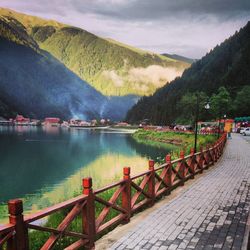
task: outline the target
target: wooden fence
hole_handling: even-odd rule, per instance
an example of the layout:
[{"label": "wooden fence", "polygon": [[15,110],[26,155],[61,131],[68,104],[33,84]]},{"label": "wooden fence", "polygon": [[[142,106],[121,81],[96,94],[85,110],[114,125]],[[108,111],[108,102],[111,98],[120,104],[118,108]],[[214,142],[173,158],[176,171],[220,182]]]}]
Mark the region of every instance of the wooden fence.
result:
[{"label": "wooden fence", "polygon": [[[204,151],[201,147],[200,152],[195,153],[192,148],[189,155],[185,156],[183,150],[180,154],[180,158],[172,161],[170,155],[167,155],[163,165],[156,167],[153,160],[149,160],[149,169],[143,173],[130,177],[130,167],[123,168],[123,179],[113,184],[95,191],[92,190],[92,178],[84,178],[82,183],[83,189],[83,194],[77,197],[45,209],[39,212],[27,216],[23,216],[23,207],[22,200],[17,199],[8,201],[9,217],[9,223],[0,227],[0,249],[15,250],[24,250],[29,249],[29,229],[50,233],[50,235],[41,248],[42,250],[53,249],[59,239],[66,237],[73,237],[75,240],[72,244],[65,248],[66,250],[77,249],[84,247],[88,249],[94,248],[94,243],[97,237],[105,231],[121,223],[128,223],[132,215],[139,210],[145,207],[153,205],[157,198],[170,193],[172,189],[182,185],[186,181],[215,163],[221,157],[226,141],[226,134],[223,134],[214,145],[207,147]],[[67,211],[65,217],[56,228],[47,227],[43,225],[45,223],[38,223],[41,219],[66,209]],[[80,232],[74,232],[69,230],[71,222],[75,219],[80,216],[82,224]],[[112,192],[111,199],[105,200],[101,195],[108,191]],[[97,213],[95,208],[97,203],[102,204],[102,208],[101,212]],[[117,211],[115,217],[107,217],[111,210]]]}]

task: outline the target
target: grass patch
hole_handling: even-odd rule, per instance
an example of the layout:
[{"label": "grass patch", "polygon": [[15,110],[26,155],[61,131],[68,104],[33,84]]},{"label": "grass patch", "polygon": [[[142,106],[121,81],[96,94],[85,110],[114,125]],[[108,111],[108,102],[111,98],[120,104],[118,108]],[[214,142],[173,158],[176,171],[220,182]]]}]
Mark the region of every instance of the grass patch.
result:
[{"label": "grass patch", "polygon": [[[180,151],[184,150],[186,155],[190,153],[190,149],[194,147],[194,134],[189,133],[191,134],[180,132],[165,132],[161,131],[141,130],[137,130],[131,137],[139,143],[141,143],[157,147],[163,147],[167,148],[172,147],[171,154],[173,159],[178,158],[179,156]],[[197,149],[199,152],[200,146],[205,147],[214,143],[217,139],[218,138],[214,135],[198,135],[197,142]],[[164,159],[159,159],[158,163],[163,163],[160,161],[164,161]]]}]

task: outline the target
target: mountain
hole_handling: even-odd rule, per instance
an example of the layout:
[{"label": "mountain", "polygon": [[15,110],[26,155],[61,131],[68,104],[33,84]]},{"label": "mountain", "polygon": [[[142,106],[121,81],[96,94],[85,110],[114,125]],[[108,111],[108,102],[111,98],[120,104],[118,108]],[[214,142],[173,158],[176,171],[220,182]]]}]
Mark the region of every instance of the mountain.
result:
[{"label": "mountain", "polygon": [[31,40],[24,29],[18,28],[18,32],[14,29],[15,23],[0,20],[0,33],[5,35],[0,37],[0,73],[1,77],[0,82],[0,100],[8,106],[12,106],[15,111],[20,112],[31,117],[36,117],[41,118],[47,116],[58,116],[64,118],[79,116],[83,118],[93,118],[98,117],[100,108],[106,98],[70,71],[61,63],[51,55],[39,49],[35,42]]},{"label": "mountain", "polygon": [[[9,16],[0,16],[0,116],[7,117],[13,117],[18,113],[34,118],[43,118],[47,116],[57,116],[63,119],[77,118],[86,119],[91,119],[104,117],[114,120],[123,120],[128,109],[138,101],[138,96],[110,97],[104,96],[71,71],[56,58],[46,51],[42,50],[33,37],[28,34],[27,30],[31,28],[30,23],[34,23],[34,20],[25,19],[26,27],[16,19]],[[42,25],[41,21],[35,19],[38,24]]]},{"label": "mountain", "polygon": [[172,59],[181,61],[191,64],[195,62],[196,60],[197,62],[197,59],[193,59],[179,55],[175,54],[170,54],[164,53],[161,55],[169,58],[173,58]]},{"label": "mountain", "polygon": [[[28,35],[24,26],[15,19],[4,17],[0,17],[0,109],[0,116],[8,117],[20,113],[35,118],[43,118],[47,116],[58,116],[64,119],[68,119],[74,117],[78,117],[84,119],[101,118],[101,113],[104,115],[112,115],[112,113],[106,112],[105,106],[109,107],[110,101],[104,96],[93,88],[86,82],[81,79],[68,69],[60,62],[46,51],[41,50],[35,40]],[[117,116],[112,119],[120,119],[118,114]],[[125,112],[119,114],[123,117]]]},{"label": "mountain", "polygon": [[56,22],[18,13],[11,10],[0,8],[0,16],[11,18],[16,20],[25,27],[27,33],[39,46],[43,50],[47,51],[83,80],[87,81],[90,85],[103,94],[109,96],[116,96],[135,95],[140,96],[153,94],[155,90],[172,80],[176,77],[181,75],[184,70],[190,66],[190,63],[135,48],[110,39],[105,39],[97,36],[82,29],[63,24]]},{"label": "mountain", "polygon": [[[246,26],[212,50],[201,59],[193,63],[191,67],[184,71],[183,75],[160,89],[152,96],[143,98],[128,112],[127,119],[132,122],[137,122],[146,118],[152,120],[150,121],[156,124],[169,124],[177,120],[183,112],[184,107],[178,107],[183,97],[189,93],[193,93],[197,91],[203,91],[207,96],[211,96],[218,91],[221,87],[225,87],[229,94],[231,99],[234,100],[238,96],[238,102],[244,91],[249,90],[250,82],[250,22],[248,22]],[[230,111],[229,113],[232,117],[242,112],[236,108],[234,111]],[[247,111],[244,112],[249,114],[249,106]]]}]

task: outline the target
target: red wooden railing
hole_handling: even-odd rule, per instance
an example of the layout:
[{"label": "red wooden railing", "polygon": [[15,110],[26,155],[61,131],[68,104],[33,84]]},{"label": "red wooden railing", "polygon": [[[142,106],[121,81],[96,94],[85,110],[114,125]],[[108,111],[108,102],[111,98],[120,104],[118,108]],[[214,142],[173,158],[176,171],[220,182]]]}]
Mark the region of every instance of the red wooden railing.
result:
[{"label": "red wooden railing", "polygon": [[[173,188],[184,184],[185,181],[206,169],[217,161],[223,153],[223,149],[226,142],[226,134],[223,134],[214,145],[196,153],[192,148],[189,155],[185,156],[182,150],[179,159],[171,161],[171,156],[167,154],[165,164],[155,168],[153,159],[149,161],[149,169],[143,173],[130,177],[130,167],[125,167],[123,171],[124,176],[122,180],[108,186],[95,191],[92,190],[92,178],[83,178],[83,194],[77,197],[45,209],[37,213],[23,217],[23,206],[22,201],[17,199],[9,201],[8,205],[9,211],[9,224],[0,227],[0,249],[15,250],[24,250],[29,249],[29,229],[50,233],[50,236],[40,249],[44,250],[51,249],[55,246],[59,239],[63,237],[71,237],[75,239],[74,243],[65,248],[66,250],[77,249],[83,246],[88,249],[94,248],[94,243],[97,237],[105,231],[121,223],[125,223],[129,222],[131,216],[140,209],[146,206],[152,206],[157,198],[165,194],[169,194]],[[67,208],[67,214],[60,224],[56,228],[52,228],[37,223],[41,219]],[[79,215],[82,222],[82,228],[81,232],[73,232],[68,230],[73,220]],[[112,196],[108,201],[100,196],[108,191],[112,191]],[[103,207],[100,213],[96,213],[95,208],[99,202]],[[112,209],[118,213],[113,217],[109,218],[108,215]]]}]

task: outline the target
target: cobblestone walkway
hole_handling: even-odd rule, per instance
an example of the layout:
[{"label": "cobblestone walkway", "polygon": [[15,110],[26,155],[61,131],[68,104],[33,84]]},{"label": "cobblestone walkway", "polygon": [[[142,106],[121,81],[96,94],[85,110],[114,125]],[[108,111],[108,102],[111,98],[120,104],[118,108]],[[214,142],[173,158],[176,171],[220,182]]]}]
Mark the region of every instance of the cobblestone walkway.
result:
[{"label": "cobblestone walkway", "polygon": [[240,135],[235,135],[232,140],[228,141],[224,154],[217,164],[219,165],[199,179],[184,192],[175,198],[166,205],[155,211],[111,247],[111,249],[158,249],[162,250],[167,249],[171,250],[178,249],[241,249],[250,207],[250,144],[243,140]]}]

